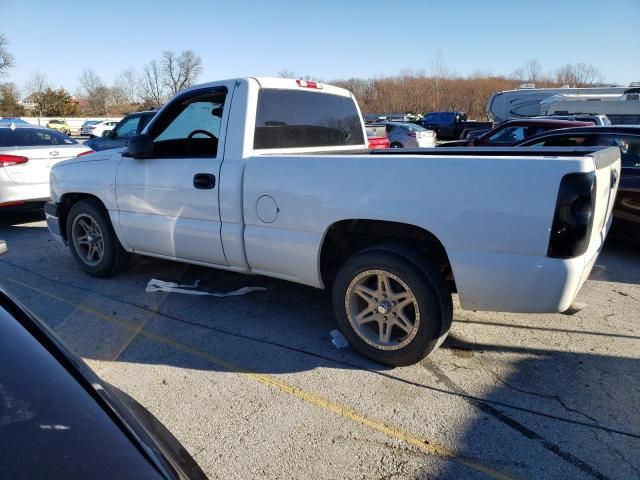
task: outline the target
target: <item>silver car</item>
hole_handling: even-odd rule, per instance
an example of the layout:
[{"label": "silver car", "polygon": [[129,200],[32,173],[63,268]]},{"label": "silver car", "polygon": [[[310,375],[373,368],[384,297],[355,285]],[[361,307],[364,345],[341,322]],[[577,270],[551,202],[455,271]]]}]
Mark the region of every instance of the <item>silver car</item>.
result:
[{"label": "silver car", "polygon": [[382,132],[388,138],[391,148],[428,148],[436,146],[436,133],[432,130],[425,129],[421,126],[411,123],[389,122],[367,125],[367,129],[373,129],[379,136]]},{"label": "silver car", "polygon": [[51,167],[60,161],[93,152],[92,150],[82,145],[63,133],[47,128],[28,125],[1,123],[0,128],[0,211],[10,208],[20,208],[36,202],[43,202],[49,199],[50,195],[49,178]]}]

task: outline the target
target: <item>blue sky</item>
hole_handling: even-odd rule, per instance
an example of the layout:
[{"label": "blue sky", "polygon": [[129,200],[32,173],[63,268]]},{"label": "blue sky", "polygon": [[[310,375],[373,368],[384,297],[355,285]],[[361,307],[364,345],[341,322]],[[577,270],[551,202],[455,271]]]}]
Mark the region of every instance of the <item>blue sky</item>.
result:
[{"label": "blue sky", "polygon": [[194,49],[203,59],[204,71],[201,81],[252,75],[276,75],[282,68],[321,79],[394,75],[405,69],[430,69],[438,51],[451,71],[464,75],[479,70],[506,75],[535,57],[547,71],[568,63],[589,62],[603,71],[608,82],[627,83],[640,80],[640,0],[609,0],[499,1],[495,0],[413,1],[311,1],[249,0],[234,2],[182,0],[76,1],[0,0],[0,32],[7,36],[18,64],[9,77],[21,88],[34,70],[44,71],[53,87],[63,86],[72,92],[76,90],[78,77],[84,68],[94,69],[109,84],[125,67],[139,68],[165,50]]}]

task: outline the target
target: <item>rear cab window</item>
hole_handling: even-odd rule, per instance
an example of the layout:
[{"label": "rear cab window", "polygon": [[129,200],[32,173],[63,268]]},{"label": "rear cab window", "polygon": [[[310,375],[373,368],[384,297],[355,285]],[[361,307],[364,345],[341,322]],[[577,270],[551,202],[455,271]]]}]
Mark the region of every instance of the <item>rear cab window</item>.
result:
[{"label": "rear cab window", "polygon": [[277,149],[319,147],[358,146],[365,143],[360,117],[355,103],[351,97],[318,92],[263,88],[259,92],[254,140],[254,149]]}]

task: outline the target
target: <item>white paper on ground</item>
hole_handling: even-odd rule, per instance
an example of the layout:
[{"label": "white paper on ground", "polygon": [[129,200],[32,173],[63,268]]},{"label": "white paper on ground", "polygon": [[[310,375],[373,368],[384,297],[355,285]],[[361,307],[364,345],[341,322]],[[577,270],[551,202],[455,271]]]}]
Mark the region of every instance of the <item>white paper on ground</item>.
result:
[{"label": "white paper on ground", "polygon": [[339,349],[347,347],[350,345],[346,338],[337,330],[333,330],[329,333],[332,338],[331,342],[335,347]]},{"label": "white paper on ground", "polygon": [[239,296],[258,291],[266,291],[267,289],[263,287],[245,287],[229,292],[222,293],[216,292],[211,292],[196,290],[199,284],[199,280],[190,285],[183,285],[173,282],[169,282],[156,279],[151,279],[144,290],[148,293],[160,291],[175,293],[181,293],[191,295],[207,296],[222,297]]}]

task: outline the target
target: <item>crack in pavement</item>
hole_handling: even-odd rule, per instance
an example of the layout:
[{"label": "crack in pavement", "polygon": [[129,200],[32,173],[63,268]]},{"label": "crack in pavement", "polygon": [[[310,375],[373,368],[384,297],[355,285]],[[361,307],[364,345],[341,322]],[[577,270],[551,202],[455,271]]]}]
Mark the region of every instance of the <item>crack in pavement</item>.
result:
[{"label": "crack in pavement", "polygon": [[[640,468],[636,467],[619,449],[609,444],[599,437],[598,432],[596,432],[595,437],[597,441],[607,449],[611,451],[634,471],[640,479]],[[610,436],[612,434],[607,434]]]},{"label": "crack in pavement", "polygon": [[518,392],[546,399],[556,400],[566,411],[581,415],[586,418],[599,425],[599,420],[581,411],[568,406],[565,403],[559,395],[545,394],[528,390],[514,386],[507,382],[496,373],[490,369],[482,365],[482,362],[478,362],[482,369],[488,373],[499,382],[508,388]]},{"label": "crack in pavement", "polygon": [[[551,452],[563,460],[590,476],[599,480],[609,480],[609,477],[579,458],[568,452],[562,449],[556,444],[548,440],[519,422],[489,404],[469,399],[469,403],[484,412],[492,416],[499,421],[512,428],[531,440],[535,441],[547,450]],[[421,362],[424,368],[435,376],[437,380],[450,389],[465,395],[470,396],[463,388],[458,385],[428,358]]]}]

